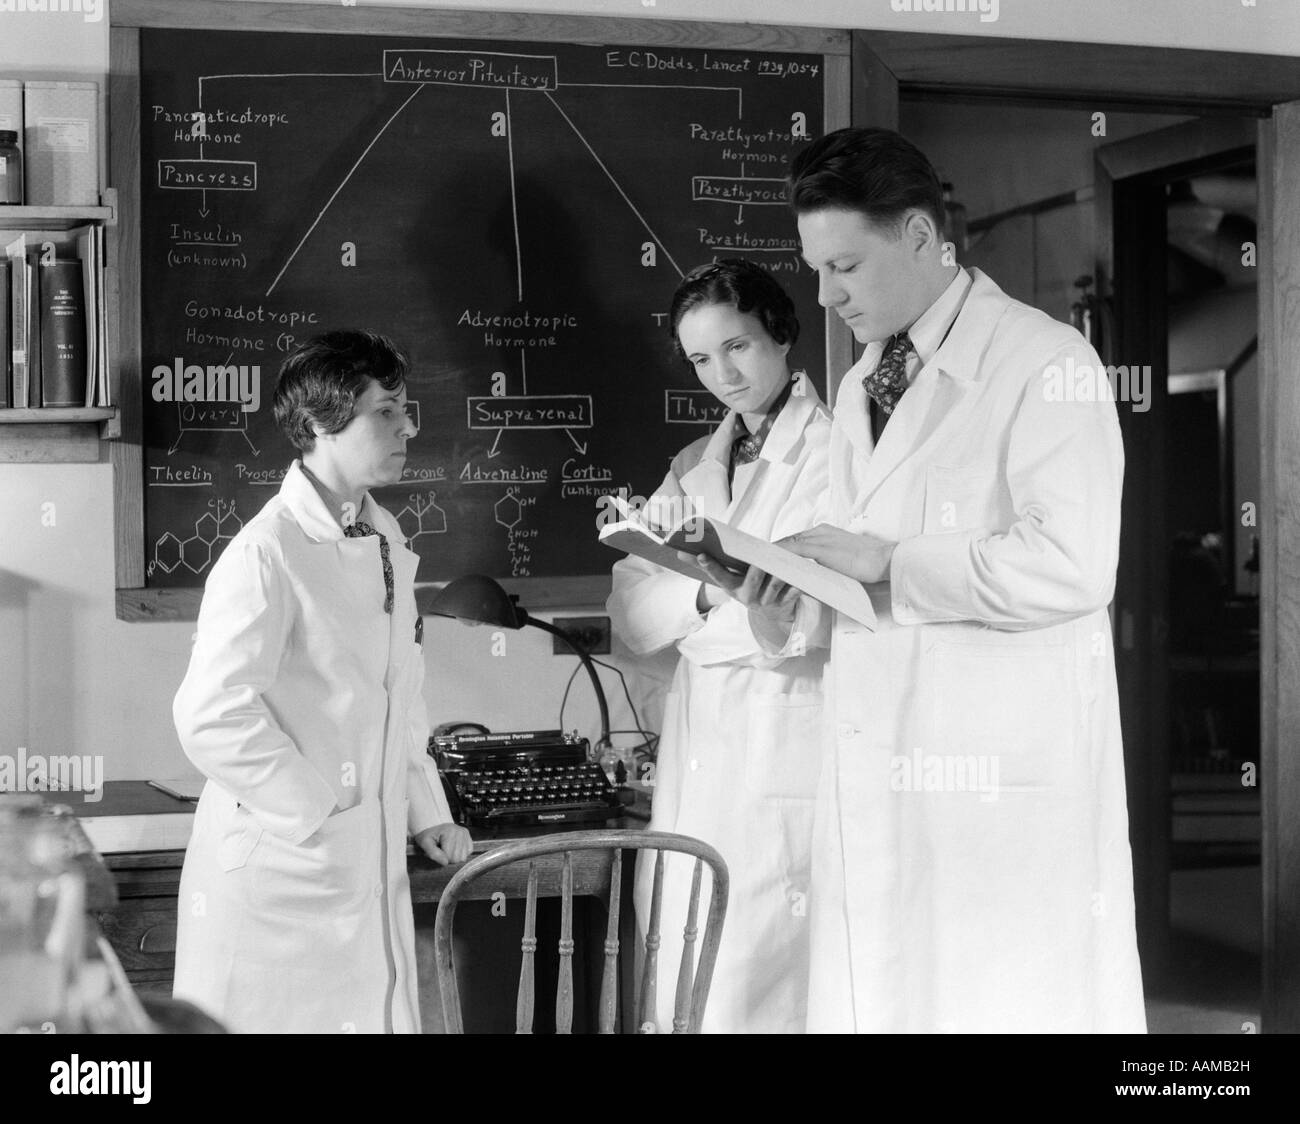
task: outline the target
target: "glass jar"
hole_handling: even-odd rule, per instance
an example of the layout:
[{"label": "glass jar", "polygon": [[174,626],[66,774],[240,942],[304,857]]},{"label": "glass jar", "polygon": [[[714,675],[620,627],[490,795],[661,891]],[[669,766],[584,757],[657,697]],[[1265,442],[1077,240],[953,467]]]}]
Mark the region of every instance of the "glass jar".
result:
[{"label": "glass jar", "polygon": [[20,205],[23,201],[23,179],[22,156],[17,146],[18,133],[12,130],[0,130],[0,204]]},{"label": "glass jar", "polygon": [[69,1031],[79,1029],[73,986],[83,958],[85,893],[84,876],[71,857],[69,839],[57,817],[47,814],[40,798],[0,796],[0,1033]]}]

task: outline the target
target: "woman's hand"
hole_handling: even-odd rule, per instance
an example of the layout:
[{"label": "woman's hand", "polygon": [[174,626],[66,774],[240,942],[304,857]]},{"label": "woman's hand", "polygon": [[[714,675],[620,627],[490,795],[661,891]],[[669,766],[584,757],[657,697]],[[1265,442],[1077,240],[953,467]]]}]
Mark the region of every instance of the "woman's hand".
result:
[{"label": "woman's hand", "polygon": [[463,862],[471,856],[473,843],[469,832],[466,828],[450,823],[446,823],[423,830],[414,837],[414,842],[431,860],[439,865]]},{"label": "woman's hand", "polygon": [[783,626],[787,632],[793,622],[797,607],[799,592],[793,587],[754,566],[750,566],[744,576],[736,574],[708,555],[702,554],[697,556],[679,552],[679,558],[694,563],[704,572],[709,582],[718,587],[728,596],[746,606],[752,614],[757,614],[775,626]]},{"label": "woman's hand", "polygon": [[730,599],[728,595],[710,582],[702,581],[697,592],[696,605],[697,612],[706,617],[713,608],[721,605]]},{"label": "woman's hand", "polygon": [[820,524],[815,527],[780,540],[777,544],[802,557],[806,557],[863,583],[881,582],[887,579],[892,555],[897,544],[888,542],[873,535],[849,532],[828,524]]}]

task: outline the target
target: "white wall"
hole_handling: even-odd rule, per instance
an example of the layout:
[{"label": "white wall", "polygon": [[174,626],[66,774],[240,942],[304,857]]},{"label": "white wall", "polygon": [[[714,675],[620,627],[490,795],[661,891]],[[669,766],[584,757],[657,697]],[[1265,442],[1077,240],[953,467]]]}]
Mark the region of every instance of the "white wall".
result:
[{"label": "white wall", "polygon": [[[0,466],[0,755],[24,746],[32,753],[103,753],[109,779],[186,774],[170,723],[170,700],[183,671],[192,624],[126,624],[116,620],[114,606],[111,469],[107,466]],[[690,0],[521,0],[515,7],[540,12],[761,22],[892,29],[1081,41],[1120,42],[1289,54],[1300,53],[1300,9],[1293,0],[1264,0],[1252,8],[1231,0],[1108,0],[1002,3],[998,21],[983,23],[972,13],[895,13],[884,0]],[[426,643],[430,655],[427,694],[433,719],[477,718],[500,730],[553,725],[563,683],[574,666],[572,658],[550,656],[550,639],[533,629],[508,635],[505,655],[492,656],[490,632],[429,620]],[[108,22],[86,20],[79,13],[0,12],[0,75],[105,81],[108,67]],[[577,682],[567,724],[593,734],[595,709],[585,683]],[[482,0],[455,0],[440,7],[508,10],[508,5]],[[617,726],[629,724],[614,680],[606,677]],[[977,181],[964,175],[969,203],[976,198]]]},{"label": "white wall", "polygon": [[[1097,147],[1187,121],[1188,117],[1106,111],[1103,136],[1094,136],[1093,110],[966,103],[904,102],[900,106],[900,130],[929,156],[943,180],[953,182],[956,198],[966,206],[969,221],[1094,185],[1094,155]],[[984,233],[964,256],[962,263],[984,269],[1009,294],[1066,321],[1078,293],[1073,282],[1081,275],[1094,273],[1096,260],[1095,204],[1085,201],[1038,214],[1012,217]]]},{"label": "white wall", "polygon": [[[1116,43],[1287,55],[1300,54],[1300,6],[1293,0],[1090,0],[805,0],[797,4],[789,0],[517,0],[513,5],[499,0],[451,0],[431,3],[420,0],[358,0],[358,6],[440,7],[461,10],[513,10],[543,13],[797,25],[849,29],[869,29],[1079,42]],[[927,6],[966,8],[970,11],[912,11]],[[982,20],[981,5],[997,18]]]},{"label": "white wall", "polygon": [[[177,746],[169,708],[187,661],[194,623],[127,623],[115,619],[112,478],[110,465],[4,465],[0,467],[0,729],[0,755],[12,755],[22,746],[31,754],[103,754],[106,779],[182,777],[193,772]],[[504,633],[504,653],[493,654],[493,632],[435,618],[426,618],[427,697],[432,721],[473,718],[499,730],[556,727],[561,693],[577,662],[572,657],[551,656],[551,638],[535,629]],[[595,738],[598,726],[589,680],[581,671],[573,686],[565,724]],[[615,729],[629,726],[617,679],[606,671],[605,678]]]}]

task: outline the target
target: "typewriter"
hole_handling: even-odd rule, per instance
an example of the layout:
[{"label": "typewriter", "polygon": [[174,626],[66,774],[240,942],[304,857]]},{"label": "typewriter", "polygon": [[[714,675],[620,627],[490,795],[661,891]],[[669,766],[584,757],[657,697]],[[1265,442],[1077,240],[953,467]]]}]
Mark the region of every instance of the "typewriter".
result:
[{"label": "typewriter", "polygon": [[633,794],[612,784],[598,764],[588,760],[588,739],[556,731],[435,735],[430,738],[428,750],[438,764],[453,816],[463,826],[485,828],[515,828],[604,822],[621,814],[624,805],[631,802]]}]

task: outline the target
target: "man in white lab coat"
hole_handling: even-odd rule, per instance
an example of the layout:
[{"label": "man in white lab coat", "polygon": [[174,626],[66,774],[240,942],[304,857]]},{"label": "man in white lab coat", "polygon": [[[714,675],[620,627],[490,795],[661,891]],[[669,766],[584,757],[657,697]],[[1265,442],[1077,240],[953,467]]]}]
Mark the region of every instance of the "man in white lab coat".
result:
[{"label": "man in white lab coat", "polygon": [[[1115,408],[1097,354],[1075,330],[1007,296],[981,271],[959,268],[943,239],[941,186],[929,162],[910,142],[887,130],[846,128],[810,144],[793,162],[790,191],[806,260],[819,273],[819,300],[842,316],[866,351],[839,385],[832,432],[829,494],[817,526],[786,541],[791,548],[868,584],[880,621],[873,632],[838,614],[833,621],[827,685],[827,749],[818,801],[811,908],[810,1031],[954,1032],[1142,1032],[1145,1022],[1136,940],[1118,704],[1109,614],[1118,553],[1123,454]],[[821,612],[802,597],[793,615],[754,605],[795,642],[815,638]],[[750,601],[771,581],[753,572],[734,594]]]},{"label": "man in white lab coat", "polygon": [[428,758],[420,625],[413,587],[418,558],[404,546],[398,523],[372,499],[367,489],[399,481],[414,426],[406,413],[403,359],[382,336],[336,331],[305,344],[284,362],[275,398],[276,419],[304,457],[290,466],[280,491],[226,547],[207,580],[192,657],[172,710],[186,756],[209,778],[199,803],[182,873],[174,993],[201,1006],[237,1032],[419,1032],[414,927],[405,859],[408,828],[423,851],[439,863],[467,859],[472,845],[465,829],[453,825],[433,762]]}]

